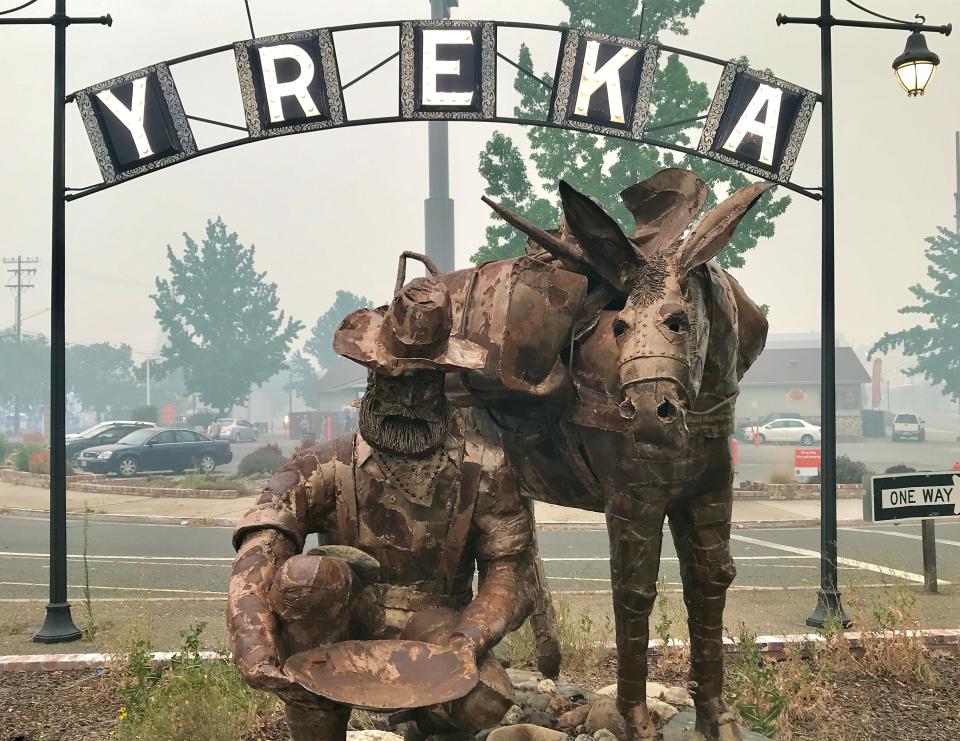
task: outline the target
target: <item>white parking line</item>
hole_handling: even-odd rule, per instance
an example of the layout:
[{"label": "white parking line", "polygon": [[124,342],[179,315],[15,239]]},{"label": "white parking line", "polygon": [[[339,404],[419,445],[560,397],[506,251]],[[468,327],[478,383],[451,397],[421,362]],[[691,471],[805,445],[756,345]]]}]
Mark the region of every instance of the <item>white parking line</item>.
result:
[{"label": "white parking line", "polygon": [[[609,561],[609,556],[602,557],[541,557],[541,561],[545,563],[552,562],[604,562]],[[776,555],[768,556],[735,556],[734,561],[765,560],[780,560],[803,559],[813,558],[815,556],[801,555],[792,555],[788,556]],[[660,562],[679,562],[679,557],[661,557]]]},{"label": "white parking line", "polygon": [[[860,561],[839,556],[836,563],[856,568],[902,579],[916,583],[924,584],[924,576],[915,573],[887,567],[872,563]],[[731,539],[797,555],[812,556],[820,559],[820,552],[784,545],[737,534],[731,534]],[[948,581],[940,579],[940,583],[950,585]]]},{"label": "white parking line", "polygon": [[[149,562],[153,561],[184,562],[222,562],[233,563],[234,557],[208,557],[188,556],[184,557],[172,556],[151,556],[119,555],[109,556],[87,555],[86,560],[91,561],[138,561]],[[48,559],[50,554],[34,552],[12,552],[0,551],[0,557],[31,558],[39,558]],[[67,560],[83,560],[84,556],[80,554],[67,554]]]},{"label": "white parking line", "polygon": [[[922,536],[907,533],[879,530],[860,528],[838,528],[847,532],[865,532],[922,541]],[[943,544],[953,546],[960,547],[960,541],[937,538],[935,542],[939,544]]]}]

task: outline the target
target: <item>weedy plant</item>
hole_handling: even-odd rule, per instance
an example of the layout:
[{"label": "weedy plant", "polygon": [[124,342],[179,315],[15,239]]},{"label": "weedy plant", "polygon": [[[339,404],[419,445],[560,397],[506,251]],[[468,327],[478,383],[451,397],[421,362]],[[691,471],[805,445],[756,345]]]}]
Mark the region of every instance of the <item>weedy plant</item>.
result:
[{"label": "weedy plant", "polygon": [[90,567],[88,559],[88,543],[90,522],[89,518],[90,510],[85,504],[82,525],[82,565],[84,578],[83,589],[83,597],[84,611],[81,628],[85,639],[91,641],[95,639],[99,630],[99,626],[95,617],[92,604],[92,596],[90,584]]},{"label": "weedy plant", "polygon": [[122,741],[166,741],[171,738],[186,741],[231,741],[242,738],[255,738],[279,711],[277,698],[248,686],[226,653],[216,660],[204,660],[200,653],[201,636],[207,624],[200,622],[181,632],[181,647],[167,669],[153,667],[150,643],[143,640],[136,642],[127,655],[120,692],[125,704],[119,711],[114,737]]},{"label": "weedy plant", "polygon": [[683,671],[687,666],[689,658],[689,649],[686,644],[674,641],[675,637],[672,632],[673,627],[682,617],[680,611],[670,596],[665,576],[661,575],[657,582],[656,615],[656,621],[654,625],[654,631],[658,638],[664,642],[657,655],[656,664],[658,669],[665,672]]}]

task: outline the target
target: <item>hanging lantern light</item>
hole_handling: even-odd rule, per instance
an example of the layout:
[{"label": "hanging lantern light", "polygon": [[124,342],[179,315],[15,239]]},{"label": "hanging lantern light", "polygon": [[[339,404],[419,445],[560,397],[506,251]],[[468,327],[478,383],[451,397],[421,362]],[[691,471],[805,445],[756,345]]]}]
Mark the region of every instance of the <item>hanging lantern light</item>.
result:
[{"label": "hanging lantern light", "polygon": [[914,97],[922,95],[933,76],[936,68],[940,62],[939,56],[928,49],[924,35],[918,31],[914,31],[909,36],[903,53],[894,60],[893,65],[899,83],[909,96]]}]

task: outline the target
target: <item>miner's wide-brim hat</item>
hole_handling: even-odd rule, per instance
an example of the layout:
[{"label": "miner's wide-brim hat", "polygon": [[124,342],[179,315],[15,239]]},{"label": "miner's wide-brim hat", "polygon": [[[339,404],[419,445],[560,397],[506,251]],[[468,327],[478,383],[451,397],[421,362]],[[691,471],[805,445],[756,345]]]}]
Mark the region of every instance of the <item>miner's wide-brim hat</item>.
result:
[{"label": "miner's wide-brim hat", "polygon": [[377,309],[361,309],[344,318],[334,337],[334,350],[341,355],[362,364],[378,373],[395,376],[414,370],[435,370],[450,371],[483,369],[486,361],[486,350],[475,343],[451,335],[452,321],[452,306],[448,289],[439,281],[421,278],[412,281],[399,292],[390,306]]}]

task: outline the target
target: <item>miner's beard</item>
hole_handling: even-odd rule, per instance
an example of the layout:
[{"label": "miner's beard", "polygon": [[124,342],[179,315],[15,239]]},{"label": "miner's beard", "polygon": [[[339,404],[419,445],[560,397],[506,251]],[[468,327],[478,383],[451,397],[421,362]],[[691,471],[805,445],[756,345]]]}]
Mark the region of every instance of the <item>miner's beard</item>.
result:
[{"label": "miner's beard", "polygon": [[375,383],[371,383],[362,400],[359,415],[359,430],[364,440],[377,450],[398,455],[417,457],[425,457],[445,442],[450,425],[450,413],[446,398],[443,394],[427,408],[410,407],[381,399]]}]

